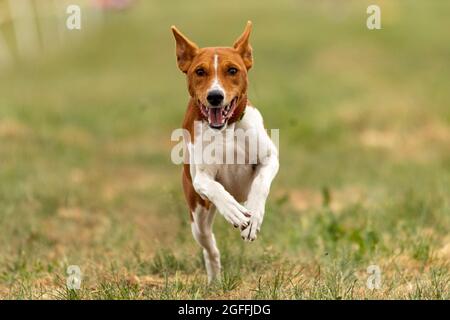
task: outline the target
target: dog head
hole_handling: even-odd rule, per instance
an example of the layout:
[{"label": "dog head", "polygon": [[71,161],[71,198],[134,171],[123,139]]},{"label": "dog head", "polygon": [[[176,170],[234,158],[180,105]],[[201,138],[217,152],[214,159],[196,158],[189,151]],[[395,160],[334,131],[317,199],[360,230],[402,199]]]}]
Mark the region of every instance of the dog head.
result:
[{"label": "dog head", "polygon": [[237,39],[232,47],[214,47],[200,48],[180,32],[176,27],[172,26],[172,31],[176,41],[176,51],[177,63],[180,70],[187,75],[188,87],[189,92],[200,112],[203,119],[208,122],[210,127],[216,129],[223,129],[227,124],[237,120],[245,108],[248,82],[247,72],[253,65],[252,50],[249,41],[252,25],[249,20],[242,35]]}]

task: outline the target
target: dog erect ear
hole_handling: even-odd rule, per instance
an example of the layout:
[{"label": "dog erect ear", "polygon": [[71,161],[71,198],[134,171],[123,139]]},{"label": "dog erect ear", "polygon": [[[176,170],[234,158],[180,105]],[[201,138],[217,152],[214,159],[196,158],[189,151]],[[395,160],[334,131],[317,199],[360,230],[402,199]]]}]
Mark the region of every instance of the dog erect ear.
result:
[{"label": "dog erect ear", "polygon": [[251,69],[253,62],[252,49],[249,43],[249,37],[251,32],[252,26],[252,22],[248,21],[244,31],[242,35],[237,39],[233,46],[238,52],[241,56],[247,69]]},{"label": "dog erect ear", "polygon": [[185,73],[187,72],[192,61],[199,49],[197,45],[191,41],[185,36],[174,26],[172,26],[171,29],[175,38],[176,42],[176,51],[177,63],[180,70]]}]

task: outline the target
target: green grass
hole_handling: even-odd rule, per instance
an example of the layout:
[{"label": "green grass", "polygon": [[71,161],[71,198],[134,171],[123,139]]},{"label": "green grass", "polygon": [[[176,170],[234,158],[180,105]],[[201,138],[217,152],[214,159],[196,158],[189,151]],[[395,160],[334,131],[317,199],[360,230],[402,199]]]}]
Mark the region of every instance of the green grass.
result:
[{"label": "green grass", "polygon": [[[232,0],[219,2],[204,1],[195,5],[184,1],[139,1],[135,8],[125,12],[108,14],[101,29],[83,29],[79,35],[68,34],[65,47],[18,63],[0,74],[0,297],[10,299],[249,299],[450,299],[450,135],[449,4],[444,1],[379,1],[382,11],[382,30],[370,31],[365,27],[366,9],[371,1],[351,1],[344,3],[283,0],[277,3]],[[169,28],[173,23],[201,46],[231,45],[249,19],[255,24],[252,39],[256,64],[250,73],[250,99],[262,112],[268,128],[280,128],[280,169],[267,204],[265,222],[255,243],[243,243],[238,232],[218,216],[214,227],[224,270],[222,279],[208,287],[201,252],[191,236],[189,217],[180,185],[180,167],[170,163],[171,131],[180,126],[188,98],[185,80],[175,65],[174,42]],[[65,288],[68,265],[79,265],[84,276],[80,291]],[[378,265],[382,273],[382,289],[372,291],[366,287],[368,265]]]}]

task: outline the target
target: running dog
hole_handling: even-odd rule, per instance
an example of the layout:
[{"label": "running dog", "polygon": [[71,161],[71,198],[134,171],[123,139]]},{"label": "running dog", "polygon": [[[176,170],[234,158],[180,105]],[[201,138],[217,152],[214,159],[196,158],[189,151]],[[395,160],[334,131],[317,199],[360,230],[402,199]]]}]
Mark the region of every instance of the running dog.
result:
[{"label": "running dog", "polygon": [[[190,212],[192,233],[195,239],[202,248],[209,282],[218,277],[221,269],[220,255],[212,229],[216,209],[230,223],[240,230],[241,237],[247,241],[255,241],[263,221],[266,200],[268,196],[271,184],[278,171],[279,165],[277,148],[267,133],[260,112],[247,100],[248,72],[253,64],[252,48],[249,43],[252,24],[249,20],[243,33],[235,42],[232,47],[212,47],[200,48],[179,31],[175,26],[171,27],[176,43],[176,56],[178,67],[186,76],[190,98],[182,127],[190,135],[185,141],[187,152],[182,175],[182,183],[185,196]],[[197,132],[222,138],[218,140],[225,149],[224,153],[231,156],[235,162],[216,163],[206,163],[194,160],[194,150],[197,146],[205,148],[212,143],[203,139]],[[235,139],[232,134],[240,131],[246,133],[246,139],[257,141],[259,150],[255,153],[250,147],[250,141]],[[245,159],[239,162],[234,159]]]}]

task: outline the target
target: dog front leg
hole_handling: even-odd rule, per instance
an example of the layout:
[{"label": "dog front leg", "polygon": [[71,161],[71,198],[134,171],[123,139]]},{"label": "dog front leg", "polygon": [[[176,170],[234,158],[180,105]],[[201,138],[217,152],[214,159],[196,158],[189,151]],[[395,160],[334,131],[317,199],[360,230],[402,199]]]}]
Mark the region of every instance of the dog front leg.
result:
[{"label": "dog front leg", "polygon": [[193,186],[196,191],[202,198],[207,199],[212,202],[228,222],[242,229],[247,227],[252,213],[236,201],[232,195],[228,193],[222,185],[216,181],[207,173],[203,171],[198,171],[195,176],[193,183]]},{"label": "dog front leg", "polygon": [[246,241],[254,241],[256,238],[262,224],[264,216],[266,199],[267,199],[272,181],[278,172],[279,167],[278,154],[274,146],[273,147],[271,153],[261,161],[263,162],[257,166],[256,174],[251,186],[245,205],[252,215],[248,227],[247,227],[241,231],[241,237]]}]

